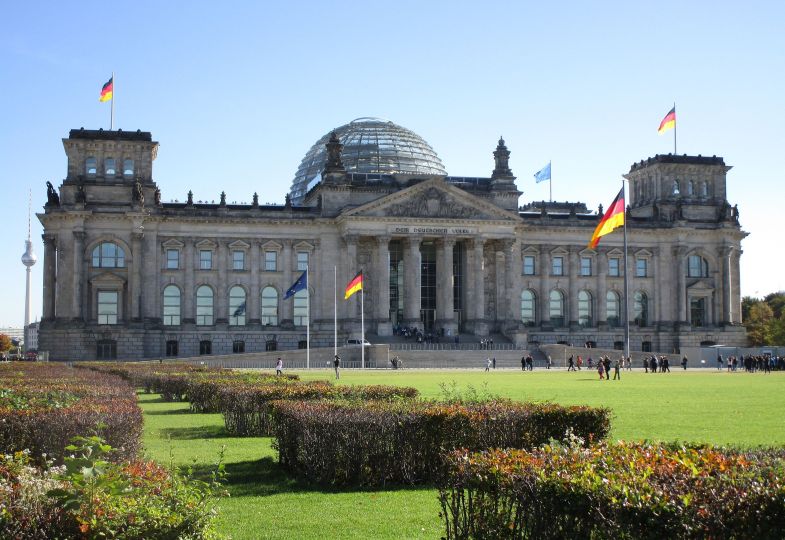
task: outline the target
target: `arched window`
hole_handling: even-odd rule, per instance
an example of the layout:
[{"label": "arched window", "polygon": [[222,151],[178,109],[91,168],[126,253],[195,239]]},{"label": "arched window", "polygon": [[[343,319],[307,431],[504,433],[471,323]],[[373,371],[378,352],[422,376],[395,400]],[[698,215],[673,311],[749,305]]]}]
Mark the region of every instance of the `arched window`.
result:
[{"label": "arched window", "polygon": [[694,195],[694,182],[691,180],[689,180],[687,186],[687,195],[691,196]]},{"label": "arched window", "polygon": [[88,176],[95,176],[97,173],[97,162],[96,158],[91,156],[86,159],[85,164],[85,171]]},{"label": "arched window", "polygon": [[552,326],[563,327],[565,322],[564,317],[564,298],[562,293],[557,290],[551,290],[549,298],[549,315]]},{"label": "arched window", "polygon": [[214,299],[213,291],[208,285],[202,285],[197,289],[196,296],[196,325],[213,325],[213,313]]},{"label": "arched window", "polygon": [[308,291],[304,289],[299,291],[294,295],[293,308],[293,314],[294,324],[297,326],[306,326],[308,323]]},{"label": "arched window", "polygon": [[528,289],[524,289],[521,294],[521,318],[524,325],[533,326],[536,322],[536,298],[534,292]]},{"label": "arched window", "polygon": [[230,289],[229,296],[229,325],[240,326],[245,325],[246,317],[246,294],[244,289],[239,286],[234,286]]},{"label": "arched window", "polygon": [[580,291],[578,294],[578,321],[579,325],[587,327],[593,325],[592,295],[587,291]]},{"label": "arched window", "polygon": [[708,262],[704,259],[697,255],[692,255],[688,257],[688,277],[709,277]]},{"label": "arched window", "polygon": [[268,286],[263,289],[261,293],[261,324],[277,326],[278,324],[278,292],[274,287]]},{"label": "arched window", "polygon": [[606,319],[609,326],[614,327],[620,326],[621,319],[620,314],[620,299],[619,294],[613,291],[608,291],[606,294]]},{"label": "arched window", "polygon": [[679,195],[680,193],[680,185],[678,180],[674,180],[672,190],[672,194],[675,195]]},{"label": "arched window", "polygon": [[174,285],[167,285],[163,291],[163,325],[180,325],[181,309],[181,293],[179,288]]},{"label": "arched window", "polygon": [[700,185],[700,196],[702,197],[706,197],[708,196],[708,192],[707,183],[706,181],[702,181]]},{"label": "arched window", "polygon": [[134,159],[125,159],[123,162],[123,176],[128,178],[134,175]]},{"label": "arched window", "polygon": [[103,242],[94,248],[92,254],[92,266],[96,268],[121,268],[125,267],[125,257],[124,250],[115,244],[110,242]]},{"label": "arched window", "polygon": [[113,157],[109,157],[105,159],[105,176],[112,176],[116,175],[116,161]]},{"label": "arched window", "polygon": [[648,298],[646,294],[641,291],[634,292],[633,303],[633,321],[638,326],[648,326]]}]

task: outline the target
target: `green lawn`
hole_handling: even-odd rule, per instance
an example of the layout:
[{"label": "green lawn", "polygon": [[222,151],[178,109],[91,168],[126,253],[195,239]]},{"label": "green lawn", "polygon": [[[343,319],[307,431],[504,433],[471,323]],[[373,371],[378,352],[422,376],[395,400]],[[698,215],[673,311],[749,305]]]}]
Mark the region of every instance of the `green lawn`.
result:
[{"label": "green lawn", "polygon": [[[340,384],[388,384],[414,386],[426,397],[442,397],[442,384],[466,393],[470,386],[479,394],[510,397],[517,400],[552,401],[564,404],[606,405],[614,411],[612,439],[648,439],[701,441],[740,446],[785,445],[785,428],[780,417],[785,404],[785,372],[770,375],[705,371],[675,371],[669,374],[622,373],[622,381],[599,381],[595,372],[536,371],[531,373],[507,370],[485,373],[481,371],[343,371]],[[223,446],[227,473],[227,486],[232,496],[220,502],[220,528],[235,538],[439,538],[443,531],[435,489],[408,489],[336,492],[302,484],[278,470],[270,438],[235,438],[226,436],[220,414],[189,414],[187,405],[160,402],[157,396],[139,395],[145,414],[144,443],[148,457],[201,471],[217,460]],[[331,371],[299,372],[304,379],[332,378]]]}]

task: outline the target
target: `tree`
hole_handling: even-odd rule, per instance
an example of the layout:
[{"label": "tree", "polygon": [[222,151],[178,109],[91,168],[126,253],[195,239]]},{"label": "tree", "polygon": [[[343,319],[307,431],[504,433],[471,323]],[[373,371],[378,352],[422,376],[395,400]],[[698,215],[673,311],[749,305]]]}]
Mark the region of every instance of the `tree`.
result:
[{"label": "tree", "polygon": [[11,349],[12,345],[11,339],[8,335],[4,334],[0,334],[0,353],[4,353]]},{"label": "tree", "polygon": [[769,294],[764,297],[764,301],[770,306],[773,311],[773,315],[776,319],[780,319],[782,315],[785,308],[785,291],[781,291]]},{"label": "tree", "polygon": [[745,324],[747,328],[748,338],[751,345],[755,346],[768,345],[771,341],[771,333],[770,322],[774,319],[772,308],[765,302],[758,301],[750,307],[750,311],[748,319]]},{"label": "tree", "polygon": [[746,324],[749,318],[750,311],[751,307],[757,303],[761,302],[761,300],[753,297],[747,296],[743,296],[741,305],[742,309],[742,318],[743,324],[747,325]]}]

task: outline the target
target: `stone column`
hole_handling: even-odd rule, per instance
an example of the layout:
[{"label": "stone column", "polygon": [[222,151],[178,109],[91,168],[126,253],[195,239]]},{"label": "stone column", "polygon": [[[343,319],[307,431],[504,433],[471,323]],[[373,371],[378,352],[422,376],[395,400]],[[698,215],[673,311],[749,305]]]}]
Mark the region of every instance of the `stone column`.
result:
[{"label": "stone column", "polygon": [[422,323],[420,319],[421,297],[421,255],[420,250],[421,238],[407,238],[404,259],[404,293],[405,297],[404,306],[404,323],[408,326],[415,326],[422,329]]},{"label": "stone column", "polygon": [[390,321],[390,287],[389,236],[380,236],[376,238],[377,242],[376,259],[376,271],[378,282],[376,301],[377,335],[387,336],[392,334],[392,325]]},{"label": "stone column", "polygon": [[[162,319],[162,277],[159,253],[161,252],[157,238],[157,231],[152,228],[147,228],[144,237],[143,248],[144,254],[142,264],[142,275],[146,277],[142,280],[141,293],[141,304],[140,308],[143,319]],[[186,295],[185,290],[182,295]]]},{"label": "stone column", "polygon": [[732,277],[732,255],[734,250],[732,246],[725,246],[720,249],[720,253],[722,269],[722,318],[718,322],[726,324],[733,324],[733,318],[732,301],[733,295],[732,286],[733,282]]},{"label": "stone column", "polygon": [[652,288],[650,292],[651,297],[649,301],[653,309],[652,316],[650,319],[650,326],[655,326],[659,328],[662,317],[661,304],[660,299],[661,295],[657,286],[661,269],[660,250],[656,248],[651,249],[653,255],[651,262],[653,266],[651,270],[653,274]]},{"label": "stone column", "polygon": [[472,273],[474,293],[474,304],[467,307],[467,311],[473,320],[473,326],[475,335],[484,336],[488,335],[488,324],[485,317],[484,256],[485,239],[478,237],[473,239],[472,244]]},{"label": "stone column", "polygon": [[194,272],[197,262],[195,258],[194,247],[194,239],[190,237],[182,239],[185,244],[183,256],[184,281],[182,320],[183,323],[195,323],[195,297],[196,293],[194,279]]},{"label": "stone column", "polygon": [[436,325],[437,329],[443,328],[452,335],[457,331],[457,325],[454,316],[454,285],[453,262],[455,239],[445,238],[437,243],[436,259],[437,291],[436,320]]},{"label": "stone column", "polygon": [[[357,263],[357,251],[358,237],[355,235],[347,235],[343,238],[346,244],[346,257],[345,262],[346,266],[344,274],[345,278],[343,281],[344,288],[359,270]],[[346,318],[360,320],[360,292],[356,292],[350,299],[343,302],[345,307],[345,314]]]},{"label": "stone column", "polygon": [[260,324],[260,296],[261,292],[260,287],[261,247],[252,242],[249,249],[250,265],[249,291],[247,299],[247,308],[246,313],[248,324]]},{"label": "stone column", "polygon": [[83,294],[82,296],[84,274],[83,270],[84,266],[84,243],[85,235],[84,231],[73,231],[74,238],[73,249],[74,253],[73,258],[73,295],[72,312],[71,316],[75,319],[79,320],[83,320],[82,302]]},{"label": "stone column", "polygon": [[283,240],[282,268],[283,276],[283,283],[281,291],[281,321],[293,322],[293,299],[291,298],[284,301],[283,297],[287,288],[291,286],[294,281],[293,275],[292,240]]},{"label": "stone column", "polygon": [[140,319],[141,315],[140,310],[140,301],[142,285],[141,276],[142,250],[141,246],[144,233],[140,232],[133,232],[131,245],[132,255],[132,260],[129,275],[129,285],[128,290],[129,298],[126,304],[130,306],[128,313],[128,320],[132,321]]},{"label": "stone column", "polygon": [[513,239],[507,239],[503,241],[503,247],[505,259],[505,288],[504,293],[507,324],[512,324],[520,321],[520,274],[516,271],[519,265],[515,263],[520,260],[520,252],[518,248],[518,243]]},{"label": "stone column", "polygon": [[56,241],[54,235],[44,234],[42,236],[44,244],[44,264],[43,287],[43,306],[42,311],[44,320],[50,320],[55,317],[56,268]]},{"label": "stone column", "polygon": [[226,243],[222,240],[218,240],[216,250],[218,280],[215,307],[215,321],[227,323],[229,315],[228,310],[228,280],[227,276],[229,261]]}]

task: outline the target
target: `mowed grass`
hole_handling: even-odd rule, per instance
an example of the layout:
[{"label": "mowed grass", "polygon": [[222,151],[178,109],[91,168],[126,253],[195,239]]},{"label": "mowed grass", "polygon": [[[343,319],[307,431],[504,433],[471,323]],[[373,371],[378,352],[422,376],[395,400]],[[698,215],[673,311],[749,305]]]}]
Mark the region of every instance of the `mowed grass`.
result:
[{"label": "mowed grass", "polygon": [[[761,374],[731,373],[706,370],[674,370],[669,374],[646,374],[639,371],[623,372],[621,381],[599,381],[596,372],[584,370],[579,372],[498,370],[487,373],[481,370],[447,371],[433,370],[371,371],[343,370],[339,384],[386,384],[417,387],[423,397],[443,398],[443,387],[462,393],[498,396],[525,401],[550,401],[563,404],[581,404],[610,407],[614,414],[611,439],[644,439],[697,441],[732,446],[785,445],[785,426],[780,415],[785,405],[785,373]],[[301,483],[279,469],[270,438],[228,438],[220,414],[189,414],[187,404],[162,403],[157,396],[140,394],[140,402],[145,412],[144,442],[147,456],[164,463],[193,468],[197,474],[205,474],[223,451],[230,497],[220,501],[220,529],[234,538],[439,538],[443,533],[436,490],[428,488],[335,491]],[[331,370],[299,372],[303,379],[333,379]]]}]

